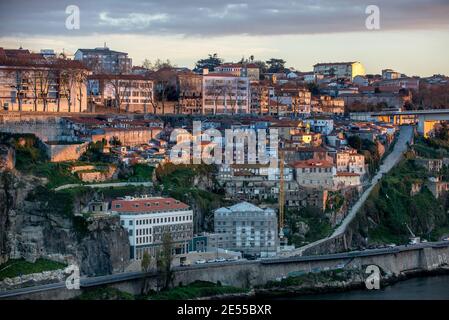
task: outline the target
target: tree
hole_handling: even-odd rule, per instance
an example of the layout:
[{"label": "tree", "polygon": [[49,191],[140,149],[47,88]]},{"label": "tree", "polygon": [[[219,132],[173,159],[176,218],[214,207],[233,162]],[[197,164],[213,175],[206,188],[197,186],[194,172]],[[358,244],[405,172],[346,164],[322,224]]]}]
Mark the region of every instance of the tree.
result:
[{"label": "tree", "polygon": [[[68,112],[72,112],[71,111],[73,96],[72,90],[75,86],[76,82],[76,70],[67,68],[67,69],[62,70],[60,74],[60,84],[59,88],[60,92],[64,96],[66,97],[68,106]],[[60,111],[59,108],[59,102],[58,105],[58,112]]]},{"label": "tree", "polygon": [[172,68],[176,67],[176,65],[172,63],[169,59],[165,60],[165,61],[158,58],[156,59],[154,63],[150,62],[152,61],[146,58],[142,63],[142,67],[143,67],[146,69],[153,71],[157,71],[164,68]]},{"label": "tree", "polygon": [[77,101],[78,99],[79,105],[79,112],[83,111],[82,110],[83,88],[87,80],[87,73],[79,71],[78,70],[75,74],[75,82],[78,88]]},{"label": "tree", "polygon": [[114,136],[113,136],[110,143],[111,143],[111,145],[115,147],[119,146],[123,145],[122,144],[118,137]]},{"label": "tree", "polygon": [[362,142],[360,137],[356,135],[355,135],[348,137],[348,139],[347,140],[349,145],[353,148],[359,151],[361,150],[362,146]]},{"label": "tree", "polygon": [[11,79],[14,78],[10,86],[15,91],[17,100],[18,102],[18,111],[22,111],[23,97],[26,90],[24,90],[24,85],[25,83],[25,87],[30,81],[30,74],[22,68],[18,68],[8,72],[8,75]]},{"label": "tree", "polygon": [[203,93],[205,97],[211,97],[214,103],[214,114],[218,113],[217,112],[217,102],[219,98],[220,97],[224,95],[224,86],[221,85],[216,82],[218,81],[214,79],[207,83],[209,84],[204,88],[205,93]]},{"label": "tree", "polygon": [[141,271],[145,273],[143,286],[142,289],[142,294],[145,295],[148,293],[149,289],[149,283],[147,275],[151,270],[152,264],[152,260],[151,255],[147,252],[149,251],[144,251],[143,256],[141,262]]},{"label": "tree", "polygon": [[209,53],[208,58],[198,60],[196,63],[196,67],[195,67],[194,71],[199,72],[206,68],[210,71],[214,71],[215,67],[216,67],[223,63],[223,59],[219,58],[216,52],[215,54],[210,54]]},{"label": "tree", "polygon": [[159,276],[160,284],[161,289],[168,289],[173,279],[173,272],[171,267],[173,256],[173,243],[170,232],[164,232],[162,235],[162,245],[157,257],[157,267]]},{"label": "tree", "polygon": [[312,95],[317,95],[321,92],[319,92],[319,86],[314,82],[310,82],[312,83],[308,83],[307,86],[308,90],[310,91]]},{"label": "tree", "polygon": [[275,73],[282,72],[285,68],[285,63],[287,62],[282,59],[274,58],[272,58],[265,62],[268,66],[268,72],[271,73]]}]

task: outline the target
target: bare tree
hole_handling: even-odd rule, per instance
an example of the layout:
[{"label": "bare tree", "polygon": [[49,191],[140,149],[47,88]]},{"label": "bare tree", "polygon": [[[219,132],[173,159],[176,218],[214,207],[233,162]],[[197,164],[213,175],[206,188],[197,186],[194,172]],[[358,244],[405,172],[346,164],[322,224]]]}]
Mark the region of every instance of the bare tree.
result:
[{"label": "bare tree", "polygon": [[15,91],[17,100],[18,102],[18,107],[19,111],[22,111],[23,100],[22,100],[26,91],[24,84],[26,85],[29,84],[30,80],[30,73],[23,68],[19,67],[14,69],[7,72],[7,76],[11,79],[12,79],[10,86]]},{"label": "bare tree", "polygon": [[[68,106],[68,111],[69,113],[73,110],[71,110],[73,98],[73,88],[75,87],[77,80],[76,74],[77,70],[68,68],[63,70],[62,70],[60,74],[60,92],[66,97]],[[60,111],[59,108],[59,104],[58,107],[58,112]]]},{"label": "bare tree", "polygon": [[224,92],[224,90],[223,86],[217,83],[215,79],[212,79],[205,88],[205,92],[203,93],[205,97],[211,97],[213,101],[214,105],[214,114],[218,113],[217,112],[217,102],[219,98],[219,97],[223,96]]},{"label": "bare tree", "polygon": [[[87,73],[86,73],[81,70],[77,70],[75,73],[75,82],[78,88],[78,93],[77,97],[79,104],[79,111],[81,114],[82,110],[83,88],[85,86],[87,79]],[[87,96],[86,99],[87,101]]]}]

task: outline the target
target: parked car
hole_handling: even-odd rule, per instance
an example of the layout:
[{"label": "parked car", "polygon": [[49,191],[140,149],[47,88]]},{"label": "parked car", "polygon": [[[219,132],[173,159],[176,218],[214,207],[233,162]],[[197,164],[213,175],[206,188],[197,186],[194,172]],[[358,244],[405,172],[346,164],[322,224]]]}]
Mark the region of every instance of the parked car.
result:
[{"label": "parked car", "polygon": [[207,263],[214,263],[217,261],[214,259],[209,259],[208,258]]},{"label": "parked car", "polygon": [[229,258],[228,257],[227,261],[237,261],[238,259],[238,257],[237,256],[233,256]]},{"label": "parked car", "polygon": [[205,264],[206,262],[206,260],[202,259],[198,260],[194,263],[199,264]]},{"label": "parked car", "polygon": [[216,259],[216,262],[224,262],[227,260],[225,258],[221,257],[220,257]]}]

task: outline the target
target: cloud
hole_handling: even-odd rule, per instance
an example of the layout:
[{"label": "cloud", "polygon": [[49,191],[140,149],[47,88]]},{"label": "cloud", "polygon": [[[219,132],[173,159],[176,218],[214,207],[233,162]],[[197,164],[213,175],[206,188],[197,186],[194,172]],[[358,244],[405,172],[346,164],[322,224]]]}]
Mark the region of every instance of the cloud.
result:
[{"label": "cloud", "polygon": [[99,25],[103,25],[115,28],[122,28],[125,30],[134,30],[145,29],[151,26],[155,22],[165,22],[169,19],[167,14],[151,14],[131,13],[124,17],[120,17],[116,18],[110,16],[108,12],[101,12],[99,15]]},{"label": "cloud", "polygon": [[[0,2],[0,36],[25,35],[31,36],[40,35],[69,35],[118,34],[173,35],[209,37],[236,35],[280,35],[336,33],[365,31],[366,7],[373,4],[373,0],[322,0],[318,1],[306,0],[246,0],[242,1],[212,0],[154,0],[150,1],[136,0],[89,0],[33,1],[17,0],[8,2],[4,1]],[[449,2],[445,0],[376,0],[376,5],[380,6],[381,30],[440,29],[449,29]],[[75,4],[80,8],[81,26],[79,30],[65,30],[66,6]]]}]

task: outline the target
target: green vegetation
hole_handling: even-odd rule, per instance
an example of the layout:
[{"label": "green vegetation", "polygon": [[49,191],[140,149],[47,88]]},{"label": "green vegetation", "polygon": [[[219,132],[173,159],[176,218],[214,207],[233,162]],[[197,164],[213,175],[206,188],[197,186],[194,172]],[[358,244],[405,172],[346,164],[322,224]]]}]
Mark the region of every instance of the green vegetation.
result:
[{"label": "green vegetation", "polygon": [[73,209],[73,202],[74,198],[73,193],[67,192],[58,192],[51,190],[46,187],[42,186],[38,186],[28,194],[26,200],[32,202],[41,202],[41,211],[49,213],[69,217],[72,215]]},{"label": "green vegetation", "polygon": [[[163,189],[162,193],[191,205],[195,204],[200,211],[210,215],[214,209],[223,206],[227,204],[224,198],[224,192],[218,188],[214,176],[217,167],[210,165],[176,165],[170,163],[157,167],[156,172],[156,177]],[[201,185],[201,181],[206,184]],[[209,183],[213,185],[211,189]]]},{"label": "green vegetation", "polygon": [[356,149],[358,153],[365,155],[365,161],[368,165],[368,170],[371,175],[375,173],[378,169],[380,165],[380,161],[381,159],[376,143],[366,139],[362,139],[358,136],[355,135],[348,137],[348,144],[352,147]]},{"label": "green vegetation", "polygon": [[368,237],[369,243],[407,243],[411,235],[407,227],[408,225],[415,235],[430,240],[437,240],[439,235],[449,226],[448,202],[445,196],[437,200],[424,185],[416,195],[411,195],[412,183],[418,183],[422,185],[427,181],[429,174],[420,166],[415,163],[414,159],[405,159],[382,179],[379,185],[375,187],[361,210],[361,214],[358,219],[365,219],[365,226],[370,221],[368,229],[360,229],[361,236]]},{"label": "green vegetation", "polygon": [[249,290],[230,286],[223,286],[219,283],[217,284],[209,282],[201,281],[196,281],[186,286],[181,286],[156,293],[150,294],[146,299],[157,300],[174,300],[195,299],[195,298],[234,293],[243,293]]},{"label": "green vegetation", "polygon": [[133,173],[129,176],[127,180],[130,181],[139,181],[137,182],[144,181],[150,181],[152,180],[152,176],[154,169],[154,167],[146,164],[136,164],[132,166]]},{"label": "green vegetation", "polygon": [[202,164],[200,165],[176,165],[171,163],[167,163],[162,166],[159,166],[156,170],[156,176],[157,180],[163,184],[165,189],[169,189],[182,187],[184,188],[193,185],[195,175],[196,176],[207,176],[211,175],[216,172],[216,167],[209,165]]},{"label": "green vegetation", "polygon": [[[315,241],[330,235],[332,231],[332,227],[324,213],[317,208],[309,207],[294,211],[289,210],[286,214],[286,222],[288,229],[287,235],[290,243],[299,246]],[[305,233],[299,232],[299,225],[304,224],[309,228]]]},{"label": "green vegetation", "polygon": [[85,153],[81,156],[80,160],[82,161],[86,161],[90,163],[96,163],[100,162],[103,163],[107,163],[111,162],[111,155],[103,153],[104,148],[107,142],[103,139],[102,141],[93,142],[89,143],[89,144]]},{"label": "green vegetation", "polygon": [[420,137],[415,137],[415,142],[413,146],[413,149],[419,156],[427,158],[434,158],[441,159],[445,157],[449,157],[449,142],[439,139],[432,139]]},{"label": "green vegetation", "polygon": [[80,295],[73,300],[134,300],[134,296],[129,293],[121,291],[119,289],[108,287],[100,287],[102,288],[89,289],[85,291]]},{"label": "green vegetation", "polygon": [[4,264],[0,265],[0,281],[6,278],[11,278],[23,275],[35,273],[39,273],[44,271],[48,271],[62,269],[66,267],[66,265],[62,263],[52,261],[44,259],[37,259],[34,263],[28,262],[22,259],[15,260],[10,260]]}]

